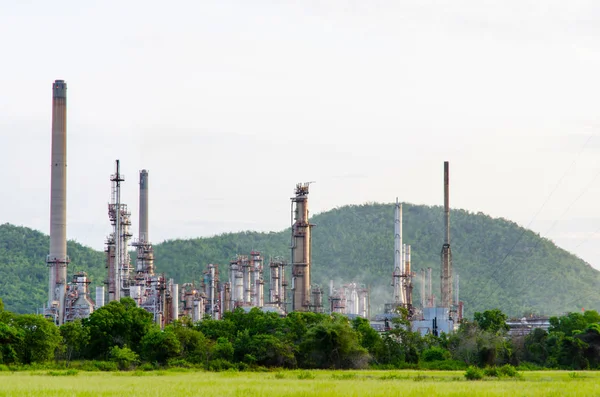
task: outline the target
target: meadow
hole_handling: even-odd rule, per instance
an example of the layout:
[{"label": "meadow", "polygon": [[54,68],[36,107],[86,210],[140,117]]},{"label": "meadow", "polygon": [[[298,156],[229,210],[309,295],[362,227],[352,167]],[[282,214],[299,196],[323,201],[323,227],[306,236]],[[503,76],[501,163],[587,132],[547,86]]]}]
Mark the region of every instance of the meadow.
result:
[{"label": "meadow", "polygon": [[77,396],[194,396],[198,395],[207,396],[338,396],[456,396],[474,395],[497,396],[587,396],[600,395],[600,372],[584,371],[573,372],[563,371],[531,371],[521,372],[519,378],[488,378],[478,381],[465,380],[464,371],[328,371],[232,372],[175,371],[87,372],[72,370],[49,370],[45,371],[0,372],[0,396],[58,396],[62,397]]}]

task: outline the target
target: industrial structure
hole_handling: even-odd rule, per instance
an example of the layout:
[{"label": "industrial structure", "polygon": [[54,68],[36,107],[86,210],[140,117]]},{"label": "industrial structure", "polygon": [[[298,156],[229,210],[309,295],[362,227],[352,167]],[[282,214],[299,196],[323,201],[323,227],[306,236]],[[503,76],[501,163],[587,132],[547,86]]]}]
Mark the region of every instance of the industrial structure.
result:
[{"label": "industrial structure", "polygon": [[343,314],[352,317],[358,316],[365,318],[369,318],[369,289],[364,285],[354,282],[343,284],[337,287],[334,286],[334,281],[330,279],[329,296],[329,312]]},{"label": "industrial structure", "polygon": [[87,317],[95,310],[88,291],[89,281],[85,272],[80,272],[74,275],[71,284],[68,284],[67,275],[67,269],[70,261],[67,252],[66,223],[67,139],[67,85],[64,80],[55,80],[52,86],[52,132],[51,155],[51,182],[50,205],[50,243],[49,252],[46,261],[49,271],[48,294],[48,302],[43,312],[46,317],[51,319],[58,325],[77,318]]},{"label": "industrial structure", "polygon": [[280,309],[284,314],[287,310],[287,283],[285,275],[285,266],[288,264],[280,258],[270,259],[269,268],[270,270],[269,297],[268,305]]},{"label": "industrial structure", "polygon": [[452,254],[450,244],[450,217],[449,194],[449,161],[444,162],[444,239],[441,252],[441,277],[440,294],[441,298],[440,306],[435,306],[435,300],[432,293],[431,268],[428,269],[426,283],[425,280],[425,273],[422,269],[422,274],[423,278],[421,287],[421,291],[427,291],[422,296],[422,300],[423,306],[422,311],[412,322],[412,327],[414,331],[418,331],[423,334],[430,333],[438,336],[441,332],[448,333],[454,331],[462,319],[462,304],[458,300],[458,294],[453,300],[452,287],[453,274],[452,263]]},{"label": "industrial structure", "polygon": [[224,309],[227,311],[240,307],[247,306],[260,307],[264,306],[264,290],[263,263],[264,259],[259,252],[253,250],[249,256],[239,255],[229,263],[229,282],[223,286],[229,291],[227,298],[227,303]]},{"label": "industrial structure", "polygon": [[[148,182],[149,174],[147,170],[142,170],[140,174],[139,203],[139,213],[140,223],[138,239],[131,244],[132,233],[130,232],[131,220],[131,213],[128,209],[127,205],[121,202],[121,183],[126,180],[120,170],[120,161],[116,160],[115,174],[111,175],[111,201],[108,205],[108,215],[113,230],[106,240],[106,264],[108,276],[106,283],[108,291],[108,302],[119,300],[123,297],[129,297],[136,301],[137,305],[153,314],[154,322],[162,327],[172,320],[179,318],[179,298],[178,285],[171,280],[167,281],[164,274],[154,274],[154,257],[152,245],[149,239],[148,205],[149,199]],[[136,264],[135,269],[131,264],[129,249],[130,244],[136,247]],[[104,291],[97,290],[96,300],[104,301]]]},{"label": "industrial structure", "polygon": [[450,244],[450,219],[449,196],[449,162],[445,161],[444,164],[444,225],[445,235],[444,242],[441,253],[441,303],[442,307],[450,308],[452,304],[452,254]]},{"label": "industrial structure", "polygon": [[291,198],[292,204],[292,229],[291,243],[292,277],[292,311],[300,311],[304,312],[308,311],[321,312],[323,307],[322,302],[322,290],[317,285],[311,294],[311,229],[312,225],[309,222],[308,197],[310,181],[306,183],[297,183],[295,191],[295,197]]},{"label": "industrial structure", "polygon": [[67,152],[66,129],[66,96],[67,84],[62,80],[57,80],[53,83],[52,92],[52,133],[51,166],[50,229],[50,249],[46,262],[49,269],[49,279],[48,302],[45,315],[53,318],[58,325],[63,324],[65,317],[65,301],[67,289],[67,268],[69,261],[67,254],[66,227],[66,162]]},{"label": "industrial structure", "polygon": [[[239,308],[246,310],[257,308],[285,315],[289,311],[324,313],[323,290],[319,285],[311,284],[311,230],[313,226],[309,220],[308,198],[310,182],[297,184],[291,203],[291,292],[286,277],[287,262],[279,258],[270,259],[267,270],[261,252],[252,249],[248,255],[236,255],[225,272],[228,280],[220,280],[219,264],[207,264],[200,280],[179,285],[164,275],[155,273],[155,258],[149,232],[149,172],[144,169],[139,173],[139,234],[133,241],[131,212],[121,200],[122,184],[125,180],[119,159],[115,164],[115,173],[111,175],[111,200],[108,204],[108,215],[112,230],[105,242],[107,276],[104,287],[96,287],[95,302],[91,299],[89,288],[90,281],[84,272],[75,273],[69,285],[67,281],[68,256],[66,238],[66,84],[62,79],[53,83],[52,115],[51,188],[50,223],[50,247],[46,262],[49,270],[48,301],[43,314],[59,325],[78,318],[85,318],[106,302],[117,301],[124,297],[132,298],[139,307],[153,314],[154,322],[161,327],[181,316],[188,316],[195,322],[204,318],[221,319],[224,313]],[[459,300],[458,275],[453,280],[452,255],[450,243],[449,164],[444,162],[444,237],[441,253],[441,290],[439,306],[432,291],[432,268],[421,269],[420,306],[413,306],[413,279],[415,275],[411,261],[411,246],[403,243],[403,205],[396,199],[394,210],[394,260],[392,276],[393,296],[391,301],[385,304],[385,315],[387,320],[398,313],[398,308],[406,309],[414,330],[436,334],[452,331],[462,317],[462,304]],[[336,286],[330,281],[327,312],[369,318],[369,288],[355,281]],[[130,256],[129,247],[135,247],[135,266]],[[268,292],[265,300],[265,270],[268,275]]]},{"label": "industrial structure", "polygon": [[397,197],[394,209],[394,267],[392,275],[393,296],[393,300],[385,305],[384,313],[389,317],[396,312],[398,308],[402,307],[407,309],[410,317],[414,314],[415,310],[412,300],[413,280],[414,275],[411,269],[411,246],[403,243],[403,207]]}]

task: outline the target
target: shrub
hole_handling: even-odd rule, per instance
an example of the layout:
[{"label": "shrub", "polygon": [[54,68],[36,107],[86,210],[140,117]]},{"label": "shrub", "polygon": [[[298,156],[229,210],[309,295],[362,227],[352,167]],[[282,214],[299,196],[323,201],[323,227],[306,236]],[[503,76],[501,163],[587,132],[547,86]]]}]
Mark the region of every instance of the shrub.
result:
[{"label": "shrub", "polygon": [[396,374],[392,373],[393,374],[388,374],[384,375],[379,378],[381,380],[405,380],[409,378],[407,374],[406,376],[400,374]]},{"label": "shrub", "polygon": [[466,371],[464,377],[468,380],[481,380],[484,376],[484,372],[480,369],[474,366],[469,366]]},{"label": "shrub", "polygon": [[237,368],[238,370],[243,372],[244,371],[250,371],[252,366],[244,362],[240,362],[238,363],[237,364]]},{"label": "shrub", "polygon": [[156,368],[150,363],[143,363],[138,369],[142,371],[152,371]]},{"label": "shrub", "polygon": [[545,369],[545,367],[543,367],[534,363],[526,362],[521,362],[518,367],[515,368],[516,370],[521,371],[537,371]]},{"label": "shrub", "polygon": [[97,361],[89,361],[83,363],[80,368],[81,370],[86,371],[118,371],[117,362]]},{"label": "shrub", "polygon": [[516,369],[512,365],[508,364],[506,364],[498,369],[499,372],[501,376],[513,377],[517,377],[519,375]]},{"label": "shrub", "polygon": [[220,358],[212,360],[208,363],[208,370],[218,372],[236,368],[235,365],[228,361]]},{"label": "shrub", "polygon": [[498,377],[501,375],[497,367],[493,366],[489,367],[484,368],[484,372],[485,376],[492,377]]},{"label": "shrub", "polygon": [[333,379],[340,380],[349,380],[357,378],[355,373],[343,373],[339,374],[339,375],[334,373],[332,376]]},{"label": "shrub", "polygon": [[173,359],[168,360],[168,366],[172,368],[176,367],[179,368],[192,368],[193,366],[192,364],[188,362],[184,359],[177,358],[173,358]]},{"label": "shrub", "polygon": [[74,369],[68,369],[70,370],[62,371],[48,371],[46,374],[46,375],[51,376],[74,376],[78,375],[78,371]]},{"label": "shrub", "polygon": [[301,371],[298,375],[298,379],[302,380],[309,379],[314,379],[315,377],[315,376],[312,372],[308,371]]},{"label": "shrub", "polygon": [[467,364],[465,362],[457,360],[446,360],[442,361],[423,362],[419,364],[420,369],[437,370],[464,370],[467,368]]},{"label": "shrub", "polygon": [[427,362],[438,361],[448,360],[452,357],[449,351],[443,348],[439,347],[430,347],[432,348],[425,349],[422,353],[422,357],[423,361]]},{"label": "shrub", "polygon": [[120,348],[117,346],[113,346],[110,351],[110,357],[111,361],[116,362],[120,370],[129,370],[134,366],[139,363],[139,356],[135,352],[130,349],[126,347]]},{"label": "shrub", "polygon": [[285,376],[284,372],[280,372],[282,371],[275,373],[275,376],[274,374],[275,379],[284,379],[285,377]]}]

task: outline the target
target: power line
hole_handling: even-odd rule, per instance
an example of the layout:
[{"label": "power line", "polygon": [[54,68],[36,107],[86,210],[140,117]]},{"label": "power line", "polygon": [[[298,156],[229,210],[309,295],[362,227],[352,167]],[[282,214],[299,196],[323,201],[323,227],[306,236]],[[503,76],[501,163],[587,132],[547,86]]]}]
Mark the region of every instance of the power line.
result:
[{"label": "power line", "polygon": [[[523,236],[528,230],[533,222],[534,222],[558,189],[562,183],[566,176],[577,162],[579,158],[589,143],[593,136],[591,133],[574,159],[562,175],[553,189],[547,197],[541,206],[516,240],[507,253],[500,262],[496,264],[495,269],[491,276],[487,280],[485,286],[489,285],[490,280],[493,279],[507,258],[511,255],[515,248],[521,240]],[[482,287],[474,299],[476,301],[484,291]],[[504,287],[498,281],[497,282],[498,285]],[[509,273],[507,269],[504,274]]]},{"label": "power line", "polygon": [[[563,212],[551,225],[546,231],[543,235],[548,235],[553,228],[558,224],[570,210],[574,205],[578,201],[584,196],[594,183],[600,174],[600,169],[592,179],[585,187],[580,193],[567,207]],[[529,280],[528,285],[532,285],[545,273],[539,272],[535,278]],[[542,239],[536,241],[536,243],[530,253],[526,260],[532,255]],[[516,295],[520,295],[526,288],[522,288]],[[588,139],[588,143],[591,138],[591,135]],[[504,287],[504,285],[501,286]]]}]

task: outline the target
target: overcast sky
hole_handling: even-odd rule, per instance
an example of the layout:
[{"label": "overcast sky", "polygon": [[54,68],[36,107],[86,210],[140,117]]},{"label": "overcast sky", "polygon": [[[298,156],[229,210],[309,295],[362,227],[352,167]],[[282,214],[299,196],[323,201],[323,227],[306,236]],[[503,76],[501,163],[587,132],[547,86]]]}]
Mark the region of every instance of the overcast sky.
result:
[{"label": "overcast sky", "polygon": [[296,182],[315,181],[309,196],[312,214],[345,205],[400,200],[417,204],[442,205],[442,161],[451,161],[451,206],[506,218],[533,229],[600,269],[600,124],[600,1],[287,1],[34,1],[0,3],[0,151],[0,173],[4,188],[0,197],[0,220],[49,232],[51,85],[56,78],[68,83],[68,237],[100,250],[110,227],[106,213],[115,158],[121,160],[124,175],[123,198],[133,212],[133,232],[137,233],[138,170],[150,169],[150,237],[156,244],[166,239],[205,236],[240,230],[277,231],[289,226],[290,199]]}]

